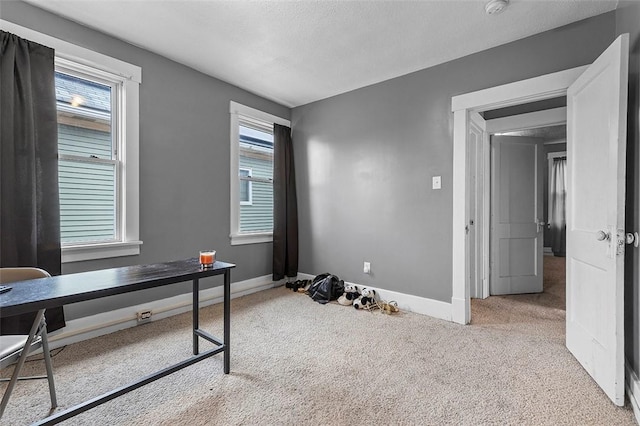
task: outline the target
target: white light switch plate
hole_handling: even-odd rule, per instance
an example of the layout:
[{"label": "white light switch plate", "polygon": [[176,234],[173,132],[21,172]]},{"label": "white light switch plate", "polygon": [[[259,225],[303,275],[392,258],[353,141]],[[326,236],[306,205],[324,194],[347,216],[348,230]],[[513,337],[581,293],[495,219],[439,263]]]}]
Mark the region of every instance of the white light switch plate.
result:
[{"label": "white light switch plate", "polygon": [[432,179],[432,189],[441,189],[441,176],[433,176]]}]

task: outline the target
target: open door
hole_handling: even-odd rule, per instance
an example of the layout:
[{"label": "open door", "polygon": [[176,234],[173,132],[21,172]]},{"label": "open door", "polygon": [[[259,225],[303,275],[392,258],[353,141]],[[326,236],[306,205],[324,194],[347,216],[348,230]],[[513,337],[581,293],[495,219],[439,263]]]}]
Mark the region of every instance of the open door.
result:
[{"label": "open door", "polygon": [[533,293],[542,292],[543,288],[543,198],[543,159],[542,144],[538,138],[515,136],[491,136],[491,258],[490,295]]},{"label": "open door", "polygon": [[624,405],[624,349],[623,308],[625,180],[626,120],[628,65],[628,34],[623,34],[567,89],[567,146],[568,166],[567,189],[567,287],[566,346],[616,405]]}]

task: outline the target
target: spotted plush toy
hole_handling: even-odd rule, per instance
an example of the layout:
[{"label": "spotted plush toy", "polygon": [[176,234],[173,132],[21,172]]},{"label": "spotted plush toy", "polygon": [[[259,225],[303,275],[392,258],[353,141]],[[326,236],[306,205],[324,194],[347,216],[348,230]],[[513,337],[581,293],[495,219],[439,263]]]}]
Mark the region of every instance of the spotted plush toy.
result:
[{"label": "spotted plush toy", "polygon": [[359,298],[360,294],[356,286],[352,284],[345,284],[345,289],[343,295],[338,298],[338,303],[342,305],[347,306],[352,305],[355,300]]},{"label": "spotted plush toy", "polygon": [[360,295],[353,303],[354,308],[359,309],[369,309],[374,306],[377,306],[375,298],[376,297],[376,293],[374,289],[370,289],[365,287],[362,290]]}]

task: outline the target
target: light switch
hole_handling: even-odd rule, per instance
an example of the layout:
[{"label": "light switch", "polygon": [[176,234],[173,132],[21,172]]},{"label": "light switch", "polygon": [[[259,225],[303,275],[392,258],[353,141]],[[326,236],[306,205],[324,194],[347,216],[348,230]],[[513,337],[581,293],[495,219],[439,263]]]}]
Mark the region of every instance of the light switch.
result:
[{"label": "light switch", "polygon": [[433,176],[432,179],[432,189],[441,189],[441,176]]}]

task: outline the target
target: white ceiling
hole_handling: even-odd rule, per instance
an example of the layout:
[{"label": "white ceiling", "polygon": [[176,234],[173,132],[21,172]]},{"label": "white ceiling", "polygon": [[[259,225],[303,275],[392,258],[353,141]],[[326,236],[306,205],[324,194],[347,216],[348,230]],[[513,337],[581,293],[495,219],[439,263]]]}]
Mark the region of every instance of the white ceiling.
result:
[{"label": "white ceiling", "polygon": [[202,72],[287,106],[294,107],[342,93],[438,64],[615,9],[618,2],[609,0],[513,0],[502,14],[488,16],[484,11],[486,0],[432,0],[346,1],[309,0],[289,1],[137,0],[25,0],[32,4],[182,63]]}]

